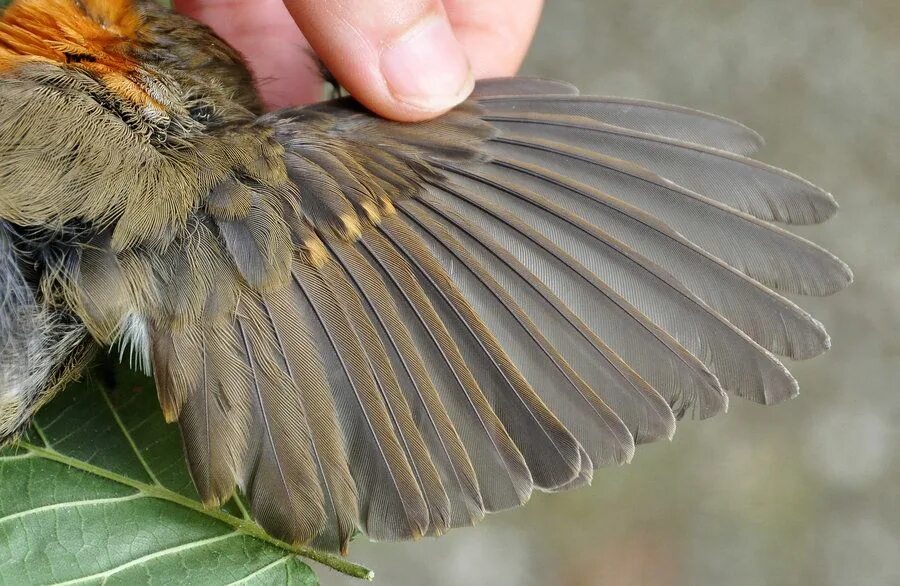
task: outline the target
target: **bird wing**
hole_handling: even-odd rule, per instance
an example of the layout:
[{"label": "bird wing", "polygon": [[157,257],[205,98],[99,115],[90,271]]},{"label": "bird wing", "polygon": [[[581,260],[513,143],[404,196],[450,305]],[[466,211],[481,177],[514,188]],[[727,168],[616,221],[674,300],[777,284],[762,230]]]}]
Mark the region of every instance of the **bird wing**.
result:
[{"label": "bird wing", "polygon": [[[782,294],[827,295],[851,283],[849,268],[822,248],[778,226],[825,221],[837,208],[832,196],[791,173],[745,158],[762,144],[759,136],[737,123],[696,111],[643,101],[579,96],[571,85],[542,80],[512,79],[480,82],[470,100],[437,120],[406,125],[375,118],[349,99],[268,114],[256,122],[279,157],[249,161],[207,194],[172,247],[148,254],[99,242],[85,256],[74,296],[93,332],[121,331],[149,347],[164,413],[181,427],[191,472],[204,501],[220,504],[239,485],[260,524],[280,538],[343,550],[356,526],[378,541],[438,534],[527,501],[533,490],[557,491],[589,483],[595,467],[628,462],[637,444],[672,435],[678,417],[708,417],[726,409],[728,393],[769,405],[796,395],[798,385],[775,355],[807,359],[829,348],[824,327]],[[278,186],[253,179],[282,163],[290,180]],[[136,292],[123,310],[120,281]]]}]

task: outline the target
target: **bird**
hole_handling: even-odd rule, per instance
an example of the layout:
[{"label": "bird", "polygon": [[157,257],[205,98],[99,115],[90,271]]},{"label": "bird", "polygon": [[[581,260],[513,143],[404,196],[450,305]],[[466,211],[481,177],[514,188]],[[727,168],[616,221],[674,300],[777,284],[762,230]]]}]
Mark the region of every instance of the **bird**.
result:
[{"label": "bird", "polygon": [[241,491],[255,522],[284,542],[344,553],[356,531],[383,542],[435,536],[527,502],[534,491],[557,492],[588,485],[595,469],[630,462],[638,445],[673,436],[678,420],[721,414],[735,396],[768,406],[797,396],[799,386],[780,359],[811,359],[831,346],[824,326],[787,296],[828,296],[849,286],[853,273],[838,257],[785,228],[824,222],[838,210],[833,195],[796,175],[750,158],[764,143],[757,133],[734,121],[691,109],[638,99],[584,96],[568,82],[520,77],[481,80],[465,102],[430,122],[402,123],[381,119],[349,97],[266,113],[242,56],[205,26],[149,0],[15,0],[0,17],[0,380],[0,444],[19,438],[40,408],[86,368],[99,350],[119,344],[130,349],[135,367],[152,373],[165,421],[179,426],[189,473],[204,504],[217,508]]}]

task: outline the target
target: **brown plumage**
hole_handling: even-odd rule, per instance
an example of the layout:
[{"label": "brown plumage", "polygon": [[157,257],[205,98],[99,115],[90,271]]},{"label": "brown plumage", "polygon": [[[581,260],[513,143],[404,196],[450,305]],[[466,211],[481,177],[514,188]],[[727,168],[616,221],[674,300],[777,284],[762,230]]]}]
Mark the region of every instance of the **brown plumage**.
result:
[{"label": "brown plumage", "polygon": [[796,176],[746,157],[762,145],[759,136],[737,123],[693,110],[643,101],[582,96],[567,83],[521,78],[480,81],[469,101],[434,121],[405,125],[378,119],[347,98],[263,115],[242,58],[206,28],[147,1],[19,0],[0,19],[0,282],[7,292],[0,305],[0,440],[16,437],[39,407],[87,362],[92,347],[125,342],[154,374],[165,418],[180,425],[189,468],[203,501],[218,506],[240,488],[262,527],[290,542],[343,551],[356,527],[376,539],[392,540],[439,534],[527,501],[534,490],[559,491],[590,482],[594,468],[629,461],[637,444],[671,436],[682,416],[708,417],[726,409],[729,393],[767,404],[793,397],[798,385],[776,356],[804,359],[818,355],[830,345],[822,325],[781,294],[829,295],[852,282],[850,270],[831,254],[779,226],[822,222],[837,210],[832,196]]}]

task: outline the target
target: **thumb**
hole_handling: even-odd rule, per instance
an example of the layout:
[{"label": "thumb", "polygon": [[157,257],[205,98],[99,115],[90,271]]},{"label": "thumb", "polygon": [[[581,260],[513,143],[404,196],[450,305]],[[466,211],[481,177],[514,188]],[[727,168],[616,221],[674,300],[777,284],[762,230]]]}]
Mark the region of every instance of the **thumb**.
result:
[{"label": "thumb", "polygon": [[403,121],[417,121],[434,117],[455,106],[467,97],[474,85],[473,73],[462,46],[455,36],[440,0],[285,0],[285,4],[312,47],[341,84],[364,105],[382,116]]}]

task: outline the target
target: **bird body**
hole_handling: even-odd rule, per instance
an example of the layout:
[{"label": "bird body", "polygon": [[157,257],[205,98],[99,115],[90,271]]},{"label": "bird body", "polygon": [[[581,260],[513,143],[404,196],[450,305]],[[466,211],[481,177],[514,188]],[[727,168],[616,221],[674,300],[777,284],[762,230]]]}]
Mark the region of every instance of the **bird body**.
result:
[{"label": "bird body", "polygon": [[809,359],[829,347],[823,326],[782,294],[828,295],[851,283],[850,270],[832,254],[778,226],[822,222],[837,210],[832,196],[794,175],[747,158],[762,142],[756,134],[735,122],[692,110],[645,101],[581,96],[565,82],[517,78],[480,81],[469,101],[433,121],[405,124],[379,119],[348,98],[264,114],[242,58],[207,28],[148,1],[18,0],[0,17],[0,282],[6,292],[0,311],[0,440],[16,438],[39,408],[87,363],[94,348],[125,342],[154,375],[164,415],[180,426],[191,476],[205,504],[220,505],[240,487],[257,522],[280,539],[343,551],[356,527],[383,541],[435,535],[527,501],[533,490],[559,491],[590,483],[594,468],[630,461],[637,444],[672,436],[677,419],[689,414],[704,418],[725,410],[729,394],[768,404],[795,396],[798,385],[775,355]]}]

